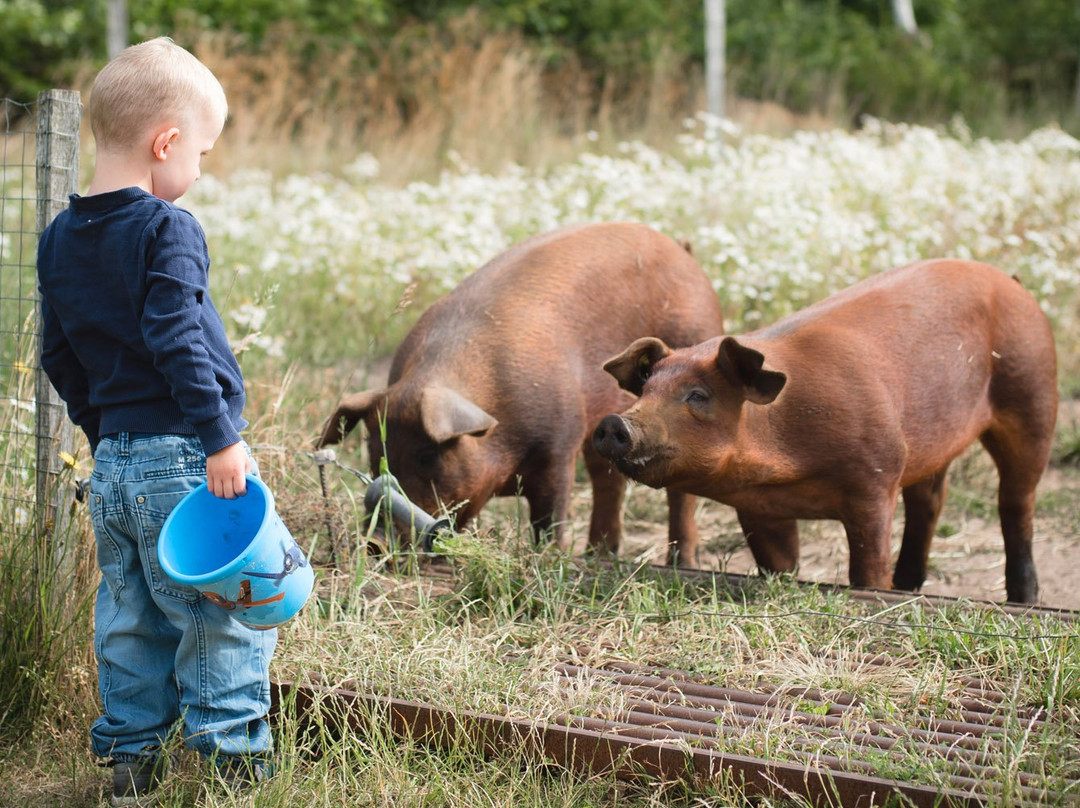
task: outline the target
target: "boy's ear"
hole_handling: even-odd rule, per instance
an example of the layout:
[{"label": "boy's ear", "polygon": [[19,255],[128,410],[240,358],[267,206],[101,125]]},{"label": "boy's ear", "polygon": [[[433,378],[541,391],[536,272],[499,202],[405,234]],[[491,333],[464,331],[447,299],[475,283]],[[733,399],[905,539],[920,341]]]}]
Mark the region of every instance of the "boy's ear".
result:
[{"label": "boy's ear", "polygon": [[152,149],[153,154],[158,160],[163,161],[167,159],[169,147],[174,143],[179,134],[179,129],[174,127],[160,131],[153,140]]}]

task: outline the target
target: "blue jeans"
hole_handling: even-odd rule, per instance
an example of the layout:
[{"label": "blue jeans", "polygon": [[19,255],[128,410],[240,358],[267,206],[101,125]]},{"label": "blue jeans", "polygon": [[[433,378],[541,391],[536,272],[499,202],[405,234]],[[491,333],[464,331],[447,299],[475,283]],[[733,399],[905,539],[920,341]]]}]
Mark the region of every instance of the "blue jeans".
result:
[{"label": "blue jeans", "polygon": [[182,731],[185,744],[206,756],[263,755],[271,752],[272,740],[266,717],[270,703],[269,666],[277,640],[276,628],[260,632],[243,626],[193,588],[173,582],[163,572],[157,558],[157,539],[167,516],[187,493],[205,481],[205,457],[198,437],[123,433],[102,439],[96,450],[90,488],[90,507],[97,544],[97,559],[102,575],[95,609],[95,649],[103,714],[91,727],[91,750],[96,756],[127,760],[154,753],[176,729]]}]

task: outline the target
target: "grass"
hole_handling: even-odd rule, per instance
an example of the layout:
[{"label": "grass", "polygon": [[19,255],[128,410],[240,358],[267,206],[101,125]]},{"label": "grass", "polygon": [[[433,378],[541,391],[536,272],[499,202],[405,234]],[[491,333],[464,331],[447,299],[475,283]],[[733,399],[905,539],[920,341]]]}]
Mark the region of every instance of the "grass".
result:
[{"label": "grass", "polygon": [[[1002,792],[1017,788],[1022,773],[1053,789],[1076,778],[1080,727],[1080,641],[1068,625],[1049,618],[1021,619],[960,602],[942,611],[924,607],[917,599],[888,608],[855,601],[842,592],[798,585],[786,578],[752,580],[739,589],[657,573],[626,557],[615,567],[533,548],[517,501],[505,499],[489,510],[480,529],[461,534],[441,546],[452,564],[440,578],[422,576],[415,565],[390,567],[353,549],[346,564],[320,568],[317,599],[283,630],[274,677],[348,685],[362,692],[529,719],[618,709],[624,696],[590,677],[559,686],[551,671],[560,660],[596,667],[616,660],[682,669],[718,685],[740,688],[812,688],[857,696],[861,707],[847,718],[852,732],[875,720],[906,726],[929,709],[939,718],[959,717],[958,701],[969,677],[980,678],[1019,708],[1042,706],[1053,719],[1035,729],[1017,718],[1006,718],[1007,743],[988,750]],[[275,782],[260,792],[257,805],[330,804],[631,806],[741,804],[738,788],[729,783],[636,785],[599,774],[575,776],[529,760],[513,748],[488,758],[465,742],[442,752],[400,741],[375,719],[362,734],[340,738],[324,728],[305,734],[287,710],[277,735],[284,766]],[[35,661],[17,665],[23,678],[31,667],[45,674],[30,699],[37,721],[3,724],[5,736],[18,738],[0,754],[0,786],[7,805],[97,806],[104,776],[85,755],[85,725],[95,714],[95,685],[86,640],[77,640],[55,656],[39,645]],[[367,527],[355,499],[357,480],[333,466],[325,501],[310,458],[263,448],[257,454],[293,529],[315,557],[325,553],[328,523],[340,541],[359,543]],[[730,739],[730,753],[795,760],[807,744],[877,764],[881,775],[933,786],[950,771],[948,762],[922,753],[891,755],[839,745],[777,715]],[[163,805],[212,807],[238,804],[233,796],[207,790],[195,758],[182,755]],[[68,637],[89,637],[88,609],[68,612]],[[813,716],[816,705],[795,701],[792,708]],[[636,502],[643,522],[655,504]],[[888,655],[889,665],[871,664],[870,656]],[[263,423],[267,439],[277,438],[273,423]],[[1070,792],[1045,804],[1070,804]],[[21,619],[7,602],[4,614]]]},{"label": "grass", "polygon": [[[718,685],[755,690],[765,684],[855,695],[860,703],[845,727],[853,732],[875,720],[907,726],[931,704],[937,718],[956,717],[966,680],[976,676],[1019,707],[1043,706],[1052,718],[1037,729],[1006,715],[1007,745],[989,750],[999,786],[1008,793],[1024,771],[1050,787],[1073,779],[1079,757],[1080,638],[1052,618],[1025,620],[960,603],[941,612],[913,601],[886,608],[853,601],[843,593],[800,586],[784,578],[754,581],[737,591],[623,565],[612,567],[548,553],[523,552],[524,536],[509,523],[489,534],[464,533],[442,548],[452,562],[452,575],[437,579],[376,569],[320,572],[319,604],[312,604],[284,630],[275,668],[277,678],[344,684],[363,692],[532,719],[618,708],[622,695],[587,677],[557,688],[551,667],[563,659],[594,667],[617,660],[686,670]],[[339,738],[321,728],[305,736],[288,711],[277,733],[284,765],[276,781],[260,792],[258,805],[312,804],[411,805],[700,805],[711,788],[673,783],[657,792],[599,775],[577,777],[530,762],[515,749],[487,758],[465,742],[440,753],[398,740],[376,719],[362,735]],[[93,770],[79,743],[85,716],[71,712],[41,723],[23,742],[8,748],[1,771],[19,774],[3,786],[10,805],[40,805],[43,792],[53,794],[57,805],[95,805],[102,776]],[[835,745],[780,714],[731,739],[728,752],[785,760],[811,742],[831,751]],[[848,749],[856,760],[876,760],[881,775],[933,786],[950,770],[947,760],[922,753],[896,756]],[[195,760],[184,757],[165,793],[165,805],[233,806],[234,797],[205,791]],[[46,712],[71,699],[91,709],[92,676],[44,697]],[[887,654],[889,665],[871,664],[869,656]],[[813,714],[814,706],[796,702],[794,708]],[[739,801],[731,787],[720,791]]]},{"label": "grass", "polygon": [[[426,306],[486,260],[526,235],[577,220],[637,219],[689,240],[719,292],[733,333],[772,320],[886,266],[929,255],[971,255],[1020,274],[1050,315],[1058,341],[1062,391],[1080,390],[1080,261],[1078,143],[1051,128],[1006,143],[973,139],[963,131],[869,122],[861,132],[823,131],[772,137],[663,109],[654,116],[679,125],[623,141],[568,100],[560,116],[547,117],[513,42],[495,40],[484,49],[451,46],[430,83],[418,83],[419,123],[388,119],[361,144],[333,140],[362,109],[379,109],[376,93],[347,108],[329,102],[335,95],[366,91],[339,71],[308,87],[282,63],[257,66],[283,83],[270,93],[242,84],[252,66],[226,63],[227,51],[204,51],[233,93],[233,119],[204,178],[183,202],[204,222],[213,258],[213,292],[242,361],[248,386],[249,439],[284,519],[320,568],[318,597],[283,631],[274,676],[351,683],[364,691],[533,718],[617,708],[623,696],[588,677],[567,684],[552,677],[553,664],[570,658],[595,667],[614,660],[681,669],[732,688],[799,687],[858,696],[853,729],[878,719],[901,725],[930,708],[953,717],[968,678],[980,677],[1017,707],[1043,706],[1054,719],[1036,727],[1012,717],[1003,729],[1008,742],[992,751],[995,780],[1007,799],[1026,774],[1054,788],[1077,777],[1080,677],[1076,633],[1051,618],[1020,619],[962,602],[938,612],[914,600],[885,609],[782,578],[754,579],[738,590],[652,572],[650,542],[627,549],[615,567],[532,548],[521,501],[492,502],[477,526],[443,547],[453,566],[439,580],[364,553],[363,486],[345,470],[318,468],[306,452],[338,395],[376,383],[382,363]],[[83,559],[71,586],[60,585],[34,542],[27,502],[8,495],[0,508],[0,805],[97,806],[106,778],[86,753],[86,731],[98,708],[91,647],[92,541],[80,509],[74,522]],[[465,743],[442,753],[398,740],[376,721],[363,733],[338,739],[323,728],[306,735],[288,710],[277,732],[282,772],[259,796],[258,805],[698,806],[747,802],[734,783],[628,784],[603,774],[574,775],[523,757],[516,748],[486,758]],[[15,368],[0,406],[4,491],[28,491],[33,461],[29,376]],[[956,461],[940,536],[960,539],[973,521],[995,519],[995,475],[981,452]],[[789,759],[807,742],[837,755],[870,754],[774,716],[731,740],[731,751]],[[1066,418],[1060,426],[1056,462],[1067,483],[1040,497],[1040,509],[1064,538],[1076,532],[1076,424]],[[216,808],[240,803],[234,796],[206,791],[196,760],[182,754],[162,804]],[[746,548],[730,510],[703,502],[698,514],[707,549],[723,567]],[[873,759],[886,775],[934,785],[950,765],[931,755],[879,755]],[[649,535],[666,519],[661,495],[635,486],[626,505],[629,533]],[[807,523],[805,544],[842,544],[833,525]],[[341,463],[367,469],[358,439],[339,447]],[[521,138],[489,136],[490,121],[521,120]],[[582,536],[589,502],[579,485],[571,533]],[[288,101],[307,98],[339,116],[298,115]],[[451,104],[435,94],[439,83],[458,87]],[[812,715],[822,707],[805,699],[792,707]],[[1076,802],[1073,790],[1047,804]],[[893,665],[867,661],[885,653]]]},{"label": "grass", "polygon": [[[34,469],[33,409],[19,404],[33,400],[33,374],[23,371],[31,363],[25,354],[11,366],[5,390],[5,405],[0,408],[0,490],[5,491],[0,518],[0,727],[10,739],[30,734],[41,721],[50,717],[48,706],[73,680],[84,680],[91,651],[85,639],[91,613],[91,596],[95,583],[93,554],[87,555],[87,521],[77,516],[43,542],[36,539],[38,515],[34,508]],[[58,705],[69,718],[71,705],[61,697]]]},{"label": "grass", "polygon": [[1080,466],[1080,424],[1075,417],[1062,426],[1065,428],[1059,430],[1059,437],[1055,445],[1055,462],[1062,465]]}]

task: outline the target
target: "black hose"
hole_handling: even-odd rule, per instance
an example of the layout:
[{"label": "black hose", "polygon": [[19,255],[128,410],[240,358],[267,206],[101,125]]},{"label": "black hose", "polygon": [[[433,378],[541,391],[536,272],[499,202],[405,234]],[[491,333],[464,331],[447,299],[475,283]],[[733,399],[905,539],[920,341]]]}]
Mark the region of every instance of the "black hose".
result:
[{"label": "black hose", "polygon": [[434,518],[412,503],[402,490],[396,479],[392,475],[384,474],[374,479],[366,491],[364,498],[364,506],[369,514],[374,514],[382,507],[387,511],[389,520],[400,526],[408,527],[418,538],[421,551],[425,553],[432,553],[435,539],[440,533],[452,532],[452,522],[447,518]]}]

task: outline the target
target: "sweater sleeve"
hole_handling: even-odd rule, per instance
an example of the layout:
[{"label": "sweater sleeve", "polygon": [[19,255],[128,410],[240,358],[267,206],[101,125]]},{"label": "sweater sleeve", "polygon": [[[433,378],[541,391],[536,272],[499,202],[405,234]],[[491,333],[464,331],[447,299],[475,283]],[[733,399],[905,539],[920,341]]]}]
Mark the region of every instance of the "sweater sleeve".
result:
[{"label": "sweater sleeve", "polygon": [[142,330],[156,368],[168,381],[174,399],[202,442],[205,453],[210,454],[239,441],[240,437],[231,419],[221,384],[215,371],[215,357],[228,350],[224,326],[209,297],[209,257],[204,234],[197,221],[189,213],[173,209],[159,219],[148,234],[146,292],[142,317]]},{"label": "sweater sleeve", "polygon": [[42,343],[41,365],[53,386],[67,407],[69,418],[82,429],[88,440],[92,455],[99,441],[100,410],[90,404],[89,380],[47,298],[41,293]]}]

